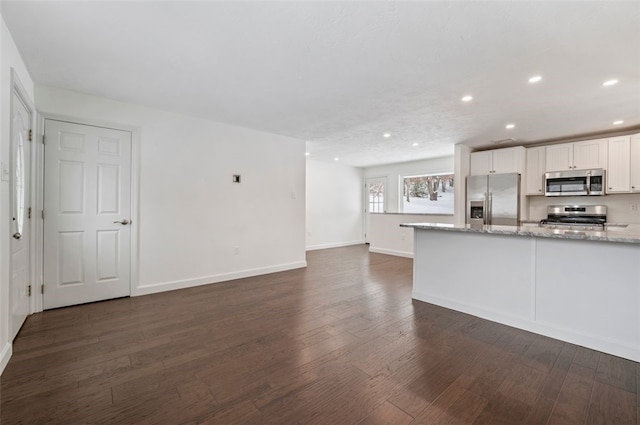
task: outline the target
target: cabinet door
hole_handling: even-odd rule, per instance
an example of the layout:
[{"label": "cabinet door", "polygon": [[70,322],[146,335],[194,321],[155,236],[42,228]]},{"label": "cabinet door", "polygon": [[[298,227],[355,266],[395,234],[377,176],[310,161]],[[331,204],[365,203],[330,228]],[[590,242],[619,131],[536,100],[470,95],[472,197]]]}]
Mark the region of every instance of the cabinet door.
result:
[{"label": "cabinet door", "polygon": [[492,170],[492,155],[491,151],[483,151],[479,152],[475,152],[471,153],[470,158],[470,175],[484,175],[489,174]]},{"label": "cabinet door", "polygon": [[607,166],[608,139],[600,139],[596,140],[574,143],[573,152],[573,161],[574,169],[606,168]]},{"label": "cabinet door", "polygon": [[514,147],[512,148],[508,148],[493,150],[492,169],[494,173],[511,173],[516,172],[521,173],[524,171],[522,165],[524,162],[525,149],[521,147]]},{"label": "cabinet door", "polygon": [[609,139],[608,144],[608,164],[606,174],[607,193],[621,193],[630,191],[630,136],[624,136]]},{"label": "cabinet door", "polygon": [[640,134],[637,134],[630,137],[630,187],[632,192],[640,192]]},{"label": "cabinet door", "polygon": [[573,144],[559,144],[546,147],[546,172],[561,171],[571,170],[573,166]]},{"label": "cabinet door", "polygon": [[544,146],[541,147],[527,148],[526,151],[525,191],[526,195],[544,195],[543,186],[543,180],[546,167],[546,150]]}]

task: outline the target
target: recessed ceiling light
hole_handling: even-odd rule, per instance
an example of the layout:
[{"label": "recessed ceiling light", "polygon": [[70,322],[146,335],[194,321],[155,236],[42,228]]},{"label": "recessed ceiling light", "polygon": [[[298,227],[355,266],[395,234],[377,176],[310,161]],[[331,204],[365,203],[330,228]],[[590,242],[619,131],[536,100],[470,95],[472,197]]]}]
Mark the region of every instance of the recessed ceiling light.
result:
[{"label": "recessed ceiling light", "polygon": [[613,125],[619,125],[624,123],[624,121],[622,120],[617,120],[613,122]]},{"label": "recessed ceiling light", "polygon": [[507,129],[513,129],[515,126],[515,124],[508,124],[504,127]]},{"label": "recessed ceiling light", "polygon": [[614,85],[618,83],[618,80],[616,79],[610,79],[612,80],[608,80],[603,83],[603,86],[610,86]]},{"label": "recessed ceiling light", "polygon": [[305,152],[305,156],[310,156],[310,153],[309,152]]},{"label": "recessed ceiling light", "polygon": [[470,95],[466,95],[460,99],[464,102],[468,102],[472,100],[474,98]]},{"label": "recessed ceiling light", "polygon": [[412,146],[416,147],[414,146],[419,146],[419,143],[418,142],[414,142],[412,145]]},{"label": "recessed ceiling light", "polygon": [[383,137],[387,138],[391,137],[391,134],[389,133],[385,133],[384,132]]},{"label": "recessed ceiling light", "polygon": [[529,83],[536,83],[540,81],[541,81],[542,77],[540,76],[534,76],[528,79]]},{"label": "recessed ceiling light", "polygon": [[334,157],[334,161],[339,161],[339,158],[338,157]]}]

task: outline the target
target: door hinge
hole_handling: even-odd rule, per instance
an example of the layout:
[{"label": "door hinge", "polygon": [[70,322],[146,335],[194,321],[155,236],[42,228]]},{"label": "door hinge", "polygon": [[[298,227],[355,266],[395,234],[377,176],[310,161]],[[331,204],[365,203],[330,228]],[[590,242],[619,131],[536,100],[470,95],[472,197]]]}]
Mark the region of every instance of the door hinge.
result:
[{"label": "door hinge", "polygon": [[45,210],[42,210],[42,211],[41,215],[43,220],[45,219]]},{"label": "door hinge", "polygon": [[31,128],[28,133],[28,141],[32,141],[33,139],[33,134]]},{"label": "door hinge", "polygon": [[32,286],[30,285],[28,285],[28,296],[30,297],[32,294]]},{"label": "door hinge", "polygon": [[30,206],[28,209],[28,219],[31,219],[32,213],[32,209]]},{"label": "door hinge", "polygon": [[41,292],[40,290],[41,294],[44,294],[44,286],[42,283],[41,288]]},{"label": "door hinge", "polygon": [[42,144],[44,145],[46,144],[45,140],[45,136],[43,133],[42,140]]}]

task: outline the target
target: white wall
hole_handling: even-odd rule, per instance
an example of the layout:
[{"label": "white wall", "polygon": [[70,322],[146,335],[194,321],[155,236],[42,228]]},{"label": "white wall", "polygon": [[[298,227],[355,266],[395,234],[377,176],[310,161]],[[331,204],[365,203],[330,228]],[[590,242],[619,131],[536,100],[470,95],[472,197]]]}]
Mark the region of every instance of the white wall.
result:
[{"label": "white wall", "polygon": [[[11,138],[10,127],[10,109],[12,89],[11,84],[11,67],[14,69],[29,97],[33,101],[33,82],[26,68],[4,21],[0,16],[0,138],[0,161],[8,167],[10,163],[9,151]],[[10,330],[9,289],[10,217],[10,187],[8,182],[2,181],[0,185],[0,374],[6,365],[11,354]]]},{"label": "white wall", "polygon": [[363,243],[363,177],[362,169],[343,165],[336,163],[329,163],[307,159],[306,178],[306,246],[307,250],[319,249],[350,245]]},{"label": "white wall", "polygon": [[[364,178],[386,177],[387,181],[386,191],[385,210],[388,212],[399,212],[399,202],[401,198],[400,183],[400,177],[407,175],[450,173],[454,172],[454,156],[408,162],[391,164],[373,167],[368,167],[364,169]],[[455,182],[457,188],[459,182]]]},{"label": "white wall", "polygon": [[[413,257],[413,229],[400,228],[399,223],[416,223],[421,222],[454,223],[454,215],[418,214],[407,214],[399,213],[402,190],[400,180],[402,176],[424,174],[450,173],[454,171],[454,156],[400,163],[364,168],[364,178],[372,178],[385,177],[387,182],[385,193],[385,210],[389,214],[369,214],[369,228],[367,232],[371,252],[375,252],[406,257]],[[456,181],[456,194],[458,186]]]},{"label": "white wall", "polygon": [[466,179],[469,175],[470,167],[470,149],[467,145],[457,144],[455,147],[454,162],[455,160],[455,182],[461,183],[457,185],[458,190],[455,193],[455,219],[454,221],[456,225],[464,225],[466,221]]},{"label": "white wall", "polygon": [[[139,238],[139,282],[133,282],[133,295],[161,291],[305,266],[305,143],[301,140],[265,133],[63,90],[36,86],[36,106],[41,113],[61,115],[96,122],[118,123],[139,128],[140,140],[139,167],[139,217],[133,219]],[[241,184],[232,183],[232,174],[242,174]],[[239,255],[234,254],[234,247],[239,247]]]},{"label": "white wall", "polygon": [[390,255],[413,258],[414,252],[414,228],[399,227],[403,223],[455,223],[454,215],[403,214],[389,213],[387,214],[370,214],[370,227],[369,234],[370,252],[375,252]]}]

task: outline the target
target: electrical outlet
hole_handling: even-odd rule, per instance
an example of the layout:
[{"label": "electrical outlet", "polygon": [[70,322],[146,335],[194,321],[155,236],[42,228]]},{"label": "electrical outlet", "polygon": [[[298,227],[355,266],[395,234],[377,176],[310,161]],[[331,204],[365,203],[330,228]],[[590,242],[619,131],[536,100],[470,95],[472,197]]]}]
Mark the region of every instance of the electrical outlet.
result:
[{"label": "electrical outlet", "polygon": [[632,211],[637,212],[638,210],[638,204],[636,203],[631,203],[630,206],[630,211]]}]

